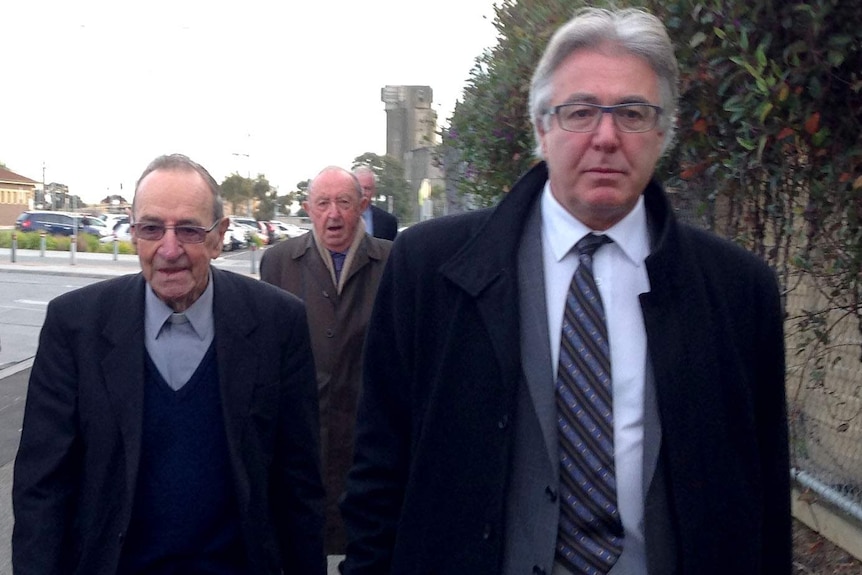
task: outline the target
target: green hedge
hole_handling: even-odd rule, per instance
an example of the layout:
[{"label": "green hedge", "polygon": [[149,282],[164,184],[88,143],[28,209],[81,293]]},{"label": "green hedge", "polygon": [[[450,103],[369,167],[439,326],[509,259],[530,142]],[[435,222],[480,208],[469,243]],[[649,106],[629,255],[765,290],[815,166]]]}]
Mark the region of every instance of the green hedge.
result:
[{"label": "green hedge", "polygon": [[[0,230],[0,248],[12,248],[12,233],[17,234],[17,249],[41,250],[41,234],[37,232],[16,232],[12,230]],[[90,234],[82,234],[77,237],[76,251],[94,253],[113,253],[114,247],[112,243],[100,243],[98,237]],[[70,251],[71,240],[70,236],[59,236],[45,235],[45,249],[51,251]],[[121,241],[118,246],[120,254],[135,254],[134,246],[130,242]]]}]

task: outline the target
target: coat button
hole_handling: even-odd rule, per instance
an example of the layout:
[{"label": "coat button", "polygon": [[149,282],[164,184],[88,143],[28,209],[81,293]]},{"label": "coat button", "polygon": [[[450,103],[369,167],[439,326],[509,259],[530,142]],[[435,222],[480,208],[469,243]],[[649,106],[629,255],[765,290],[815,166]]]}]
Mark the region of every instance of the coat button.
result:
[{"label": "coat button", "polygon": [[323,292],[322,290],[322,294],[324,298],[329,298],[329,296],[328,292],[324,290]]},{"label": "coat button", "polygon": [[546,575],[546,570],[544,569],[538,565],[534,565],[532,571],[533,575]]},{"label": "coat button", "polygon": [[125,538],[125,534],[124,532],[120,532],[118,535],[118,541],[121,545],[123,543]]},{"label": "coat button", "polygon": [[547,486],[545,492],[549,500],[549,501],[553,503],[557,501],[557,493],[551,486]]},{"label": "coat button", "polygon": [[334,336],[334,332],[331,328],[326,330],[326,337],[331,338]]},{"label": "coat button", "polygon": [[506,428],[508,425],[508,415],[503,415],[501,419],[498,422],[498,428],[502,430]]},{"label": "coat button", "polygon": [[491,536],[492,531],[492,527],[490,523],[486,523],[483,528],[482,538],[487,541]]}]

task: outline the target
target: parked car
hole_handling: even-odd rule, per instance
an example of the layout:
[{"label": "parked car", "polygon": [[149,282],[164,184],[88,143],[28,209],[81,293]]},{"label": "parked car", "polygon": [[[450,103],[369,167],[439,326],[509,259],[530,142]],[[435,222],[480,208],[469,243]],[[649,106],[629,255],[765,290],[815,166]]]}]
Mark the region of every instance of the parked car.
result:
[{"label": "parked car", "polygon": [[117,214],[107,213],[101,215],[100,218],[105,224],[109,230],[114,231],[119,224],[124,223],[129,223],[130,219],[128,214]]},{"label": "parked car", "polygon": [[233,225],[239,226],[247,231],[246,237],[248,242],[253,237],[257,238],[260,243],[268,243],[268,237],[266,233],[261,231],[257,221],[253,218],[237,216],[231,216],[229,219]]},{"label": "parked car", "polygon": [[54,211],[43,211],[36,210],[24,212],[18,216],[14,227],[20,231],[29,231],[44,232],[48,234],[69,236],[73,235],[76,222],[78,233],[90,233],[94,235],[100,235],[99,229],[91,225],[90,218],[66,212]]},{"label": "parked car", "polygon": [[100,238],[100,242],[105,243],[111,243],[115,240],[120,241],[131,242],[130,224],[127,222],[125,223],[117,223],[110,235]]},{"label": "parked car", "polygon": [[223,251],[232,251],[248,247],[247,228],[231,223],[228,227],[223,239]]},{"label": "parked car", "polygon": [[282,222],[277,220],[273,220],[268,223],[273,225],[276,235],[285,238],[291,238],[300,236],[308,232],[309,230],[298,226],[294,224]]},{"label": "parked car", "polygon": [[79,215],[80,221],[85,232],[102,238],[110,236],[112,233],[112,229],[107,226],[102,220],[97,217],[85,215]]}]

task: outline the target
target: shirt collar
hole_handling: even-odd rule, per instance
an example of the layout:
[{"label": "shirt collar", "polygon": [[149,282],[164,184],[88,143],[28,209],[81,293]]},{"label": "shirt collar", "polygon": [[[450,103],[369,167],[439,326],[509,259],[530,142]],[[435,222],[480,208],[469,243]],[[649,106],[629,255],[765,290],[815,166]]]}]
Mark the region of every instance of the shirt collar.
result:
[{"label": "shirt collar", "polygon": [[[199,298],[184,312],[193,330],[198,337],[203,340],[214,331],[213,308],[213,275],[210,269],[206,288]],[[165,323],[174,311],[153,292],[152,288],[148,285],[145,291],[145,329],[148,337],[158,338]]]},{"label": "shirt collar", "polygon": [[[556,261],[561,261],[581,238],[593,231],[567,211],[551,193],[550,181],[546,181],[541,200],[542,224],[545,235]],[[604,232],[594,232],[608,235],[634,265],[641,266],[649,253],[649,241],[643,195],[641,195],[634,207],[622,220]]]}]

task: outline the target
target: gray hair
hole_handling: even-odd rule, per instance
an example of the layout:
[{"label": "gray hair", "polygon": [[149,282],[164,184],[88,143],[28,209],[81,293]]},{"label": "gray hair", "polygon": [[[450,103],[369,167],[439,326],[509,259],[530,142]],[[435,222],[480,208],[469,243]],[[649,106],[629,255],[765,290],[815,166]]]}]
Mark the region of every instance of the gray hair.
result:
[{"label": "gray hair", "polygon": [[307,191],[307,198],[310,198],[313,190],[314,184],[321,175],[332,172],[343,172],[351,178],[360,200],[365,196],[361,185],[356,177],[355,173],[338,166],[328,166],[319,172],[309,184]]},{"label": "gray hair", "polygon": [[655,16],[643,10],[634,8],[612,10],[588,7],[577,10],[572,18],[554,33],[534,72],[531,83],[529,103],[529,112],[536,140],[535,156],[542,158],[540,130],[548,130],[550,118],[548,114],[552,95],[552,77],[555,71],[568,56],[577,50],[588,48],[601,50],[616,49],[625,51],[645,59],[658,77],[659,89],[663,111],[658,124],[665,133],[662,154],[669,148],[675,136],[677,107],[679,70],[672,43],[662,22]]},{"label": "gray hair", "polygon": [[198,173],[206,183],[213,196],[213,221],[221,220],[224,216],[223,200],[220,191],[220,186],[205,168],[185,155],[179,154],[161,155],[153,160],[146,168],[138,179],[135,186],[135,195],[132,206],[132,212],[134,216],[138,189],[142,180],[151,173],[158,170],[171,171],[192,171]]},{"label": "gray hair", "polygon": [[378,182],[378,177],[374,170],[367,166],[363,165],[357,167],[352,170],[352,173],[357,177],[363,174],[370,174],[376,186]]}]

